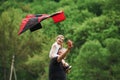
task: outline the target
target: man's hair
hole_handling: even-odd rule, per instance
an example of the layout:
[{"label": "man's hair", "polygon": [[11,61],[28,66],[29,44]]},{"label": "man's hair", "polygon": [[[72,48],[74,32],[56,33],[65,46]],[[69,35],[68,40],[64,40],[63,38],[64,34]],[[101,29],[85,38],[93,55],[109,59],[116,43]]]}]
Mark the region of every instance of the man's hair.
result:
[{"label": "man's hair", "polygon": [[64,51],[68,50],[65,48],[59,48],[58,52],[60,50]]}]

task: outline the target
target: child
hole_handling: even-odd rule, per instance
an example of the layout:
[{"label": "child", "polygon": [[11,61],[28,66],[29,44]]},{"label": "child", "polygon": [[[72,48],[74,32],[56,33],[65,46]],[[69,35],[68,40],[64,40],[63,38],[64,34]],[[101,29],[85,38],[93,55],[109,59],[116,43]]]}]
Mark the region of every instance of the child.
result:
[{"label": "child", "polygon": [[51,58],[57,57],[59,55],[57,54],[59,49],[62,47],[64,39],[64,36],[62,35],[58,35],[56,39],[56,42],[53,43],[50,51],[49,56]]}]

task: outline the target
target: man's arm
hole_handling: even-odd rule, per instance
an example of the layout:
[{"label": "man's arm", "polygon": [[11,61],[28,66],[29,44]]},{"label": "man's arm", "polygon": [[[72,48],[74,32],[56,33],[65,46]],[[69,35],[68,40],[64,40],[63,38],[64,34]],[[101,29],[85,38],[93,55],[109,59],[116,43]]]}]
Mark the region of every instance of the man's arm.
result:
[{"label": "man's arm", "polygon": [[68,48],[64,53],[58,56],[57,61],[59,62],[63,59],[64,59],[66,55],[67,55],[70,50],[70,48]]},{"label": "man's arm", "polygon": [[68,43],[68,47],[66,51],[62,54],[58,56],[57,61],[59,62],[66,57],[66,56],[72,47],[73,47],[72,43],[73,42],[69,40]]}]

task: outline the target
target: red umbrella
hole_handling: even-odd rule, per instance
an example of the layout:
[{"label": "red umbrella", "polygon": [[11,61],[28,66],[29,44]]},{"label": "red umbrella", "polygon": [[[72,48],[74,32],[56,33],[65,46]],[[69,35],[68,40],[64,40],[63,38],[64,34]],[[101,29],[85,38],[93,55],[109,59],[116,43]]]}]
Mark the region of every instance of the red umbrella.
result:
[{"label": "red umbrella", "polygon": [[49,18],[49,15],[45,14],[40,15],[39,16],[37,15],[27,15],[26,18],[23,19],[21,25],[20,24],[20,29],[18,33],[19,35],[24,32],[28,29],[32,30],[31,31],[31,32],[39,29],[42,28],[41,24],[39,23],[43,20]]},{"label": "red umbrella", "polygon": [[21,25],[20,24],[20,29],[18,33],[19,35],[29,29],[30,29],[31,33],[32,32],[34,31],[42,28],[42,24],[41,26],[40,22],[48,18],[52,17],[52,18],[55,24],[56,23],[60,22],[64,20],[65,20],[65,16],[63,11],[58,11],[60,12],[57,12],[51,15],[45,14],[39,14],[33,15],[35,14],[29,14],[25,16],[27,17],[23,19]]}]

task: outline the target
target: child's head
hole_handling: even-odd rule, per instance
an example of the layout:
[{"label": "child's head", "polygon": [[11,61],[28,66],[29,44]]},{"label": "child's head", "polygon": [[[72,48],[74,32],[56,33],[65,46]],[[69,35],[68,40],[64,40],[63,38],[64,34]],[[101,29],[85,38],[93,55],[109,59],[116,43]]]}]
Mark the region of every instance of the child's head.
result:
[{"label": "child's head", "polygon": [[64,40],[64,36],[62,35],[58,35],[56,39],[56,40],[59,45],[63,45],[62,44]]}]

